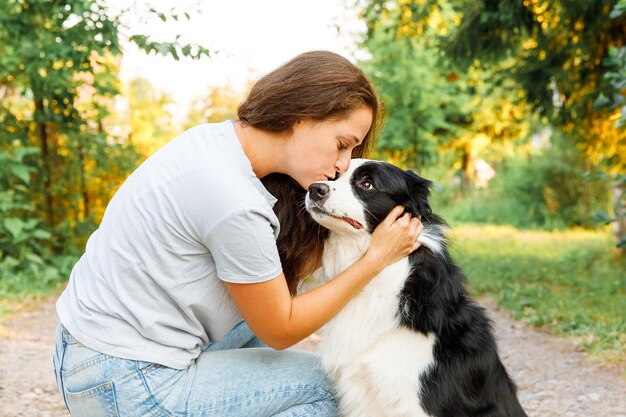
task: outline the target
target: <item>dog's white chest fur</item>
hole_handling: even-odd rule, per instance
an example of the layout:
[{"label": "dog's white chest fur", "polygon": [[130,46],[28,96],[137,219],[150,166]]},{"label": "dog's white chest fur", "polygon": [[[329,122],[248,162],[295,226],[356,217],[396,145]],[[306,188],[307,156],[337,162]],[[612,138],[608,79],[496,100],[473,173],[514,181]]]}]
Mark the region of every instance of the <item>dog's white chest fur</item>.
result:
[{"label": "dog's white chest fur", "polygon": [[[345,417],[366,417],[427,416],[420,404],[420,389],[419,376],[433,364],[434,335],[426,336],[400,326],[397,313],[399,306],[399,294],[409,273],[409,262],[406,258],[387,267],[377,276],[332,320],[324,328],[319,350],[323,366],[335,385],[339,399],[341,415]],[[369,235],[352,238],[332,233],[325,244],[323,261],[325,277],[329,279],[336,276],[360,258],[370,244]]]}]

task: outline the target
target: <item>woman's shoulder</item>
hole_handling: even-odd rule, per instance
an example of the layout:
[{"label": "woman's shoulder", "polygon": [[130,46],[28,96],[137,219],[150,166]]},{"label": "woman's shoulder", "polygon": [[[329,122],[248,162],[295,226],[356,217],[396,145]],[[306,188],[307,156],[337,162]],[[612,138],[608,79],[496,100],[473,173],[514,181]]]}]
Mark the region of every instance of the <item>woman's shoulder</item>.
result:
[{"label": "woman's shoulder", "polygon": [[238,141],[234,131],[232,120],[227,120],[219,123],[208,123],[197,125],[186,130],[177,136],[160,150],[168,151],[168,148],[184,148],[195,147],[199,150],[206,148],[207,149],[215,148],[224,150],[235,147]]},{"label": "woman's shoulder", "polygon": [[150,171],[156,171],[162,175],[170,177],[176,177],[192,171],[205,170],[209,172],[228,172],[245,171],[244,175],[248,174],[249,163],[241,150],[241,146],[234,132],[231,120],[219,123],[209,123],[196,126],[189,129],[177,136],[144,161],[142,169]]}]

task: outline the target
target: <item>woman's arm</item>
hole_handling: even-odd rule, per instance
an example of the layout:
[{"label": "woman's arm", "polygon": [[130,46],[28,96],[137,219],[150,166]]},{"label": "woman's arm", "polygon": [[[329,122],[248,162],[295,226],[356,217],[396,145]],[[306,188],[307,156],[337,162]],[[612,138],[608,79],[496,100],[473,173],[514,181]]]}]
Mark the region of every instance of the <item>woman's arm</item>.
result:
[{"label": "woman's arm", "polygon": [[282,273],[272,280],[255,284],[238,284],[225,282],[226,288],[243,317],[257,337],[275,349],[285,349],[302,340],[320,328],[331,319],[386,266],[408,255],[420,245],[416,241],[422,226],[417,218],[410,219],[408,214],[398,218],[404,209],[400,207],[393,210],[374,232],[372,238],[372,243],[363,257],[336,277],[323,285],[309,292],[292,298],[289,293],[285,277]]}]

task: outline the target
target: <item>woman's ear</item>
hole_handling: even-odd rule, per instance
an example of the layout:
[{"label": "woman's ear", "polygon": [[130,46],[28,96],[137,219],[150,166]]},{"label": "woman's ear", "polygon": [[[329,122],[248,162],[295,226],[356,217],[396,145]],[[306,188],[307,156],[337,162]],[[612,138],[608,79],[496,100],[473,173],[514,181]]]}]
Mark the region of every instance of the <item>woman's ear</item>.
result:
[{"label": "woman's ear", "polygon": [[406,183],[409,196],[406,207],[412,214],[420,217],[424,223],[427,223],[432,211],[428,199],[432,182],[419,176],[412,171],[408,170],[403,172]]}]

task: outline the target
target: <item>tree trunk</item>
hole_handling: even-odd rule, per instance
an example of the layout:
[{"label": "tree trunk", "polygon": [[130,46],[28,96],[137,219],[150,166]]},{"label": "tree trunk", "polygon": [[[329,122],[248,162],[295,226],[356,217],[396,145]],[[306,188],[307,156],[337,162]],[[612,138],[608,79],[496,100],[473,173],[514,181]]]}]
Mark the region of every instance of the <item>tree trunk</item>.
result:
[{"label": "tree trunk", "polygon": [[626,252],[626,248],[623,247],[624,243],[626,243],[626,180],[618,177],[612,181],[612,190],[614,205],[614,212],[616,221],[614,223],[615,236],[617,245],[620,245],[619,254],[623,256]]},{"label": "tree trunk", "polygon": [[82,221],[88,218],[90,214],[90,203],[89,196],[86,183],[85,162],[84,150],[80,143],[77,148],[80,164],[80,184],[81,194],[83,201],[83,206]]},{"label": "tree trunk", "polygon": [[48,144],[48,137],[45,119],[45,112],[43,98],[35,98],[35,102],[37,126],[39,137],[39,141],[41,152],[43,180],[43,189],[45,205],[46,220],[46,224],[51,227],[54,224],[53,199],[51,188],[51,179],[50,154]]},{"label": "tree trunk", "polygon": [[467,193],[470,189],[471,185],[474,181],[475,177],[475,173],[472,155],[471,154],[471,149],[468,147],[464,149],[462,167],[463,172],[461,178],[461,190],[463,194]]},{"label": "tree trunk", "polygon": [[[589,185],[589,181],[582,180],[582,197],[581,201],[582,207],[582,224],[585,228],[589,227],[590,219],[590,208]],[[590,165],[587,156],[583,155],[583,172],[590,172]]]}]

